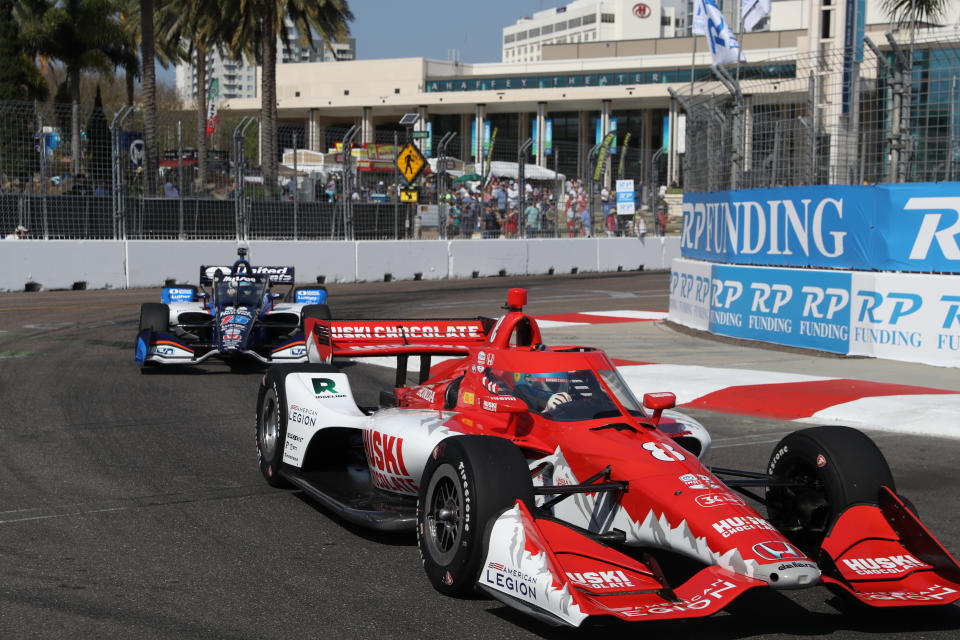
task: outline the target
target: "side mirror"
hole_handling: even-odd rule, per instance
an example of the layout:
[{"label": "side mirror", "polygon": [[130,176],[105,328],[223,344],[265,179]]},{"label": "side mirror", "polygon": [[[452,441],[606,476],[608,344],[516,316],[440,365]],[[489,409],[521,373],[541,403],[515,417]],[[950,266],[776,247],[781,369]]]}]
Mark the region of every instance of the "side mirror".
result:
[{"label": "side mirror", "polygon": [[676,398],[675,393],[667,392],[644,393],[643,400],[644,407],[653,410],[653,418],[654,424],[658,424],[663,410],[672,408],[676,406]]}]

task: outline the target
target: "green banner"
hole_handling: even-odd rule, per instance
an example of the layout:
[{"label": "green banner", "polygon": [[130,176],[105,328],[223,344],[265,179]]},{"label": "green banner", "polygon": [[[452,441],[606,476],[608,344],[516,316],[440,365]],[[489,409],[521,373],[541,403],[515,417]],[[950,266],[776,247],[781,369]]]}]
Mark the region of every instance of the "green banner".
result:
[{"label": "green banner", "polygon": [[491,158],[494,147],[497,132],[497,128],[493,128],[489,143],[489,148],[487,152],[486,161],[486,166],[484,174],[485,178],[489,176],[491,167]]},{"label": "green banner", "polygon": [[609,132],[604,138],[598,151],[596,165],[594,171],[594,181],[599,181],[603,171],[603,166],[608,156],[610,148],[616,136],[614,132]]},{"label": "green banner", "polygon": [[625,137],[621,151],[617,176],[619,178],[623,177],[624,165],[625,160],[627,153],[627,148],[632,134],[628,132]]}]

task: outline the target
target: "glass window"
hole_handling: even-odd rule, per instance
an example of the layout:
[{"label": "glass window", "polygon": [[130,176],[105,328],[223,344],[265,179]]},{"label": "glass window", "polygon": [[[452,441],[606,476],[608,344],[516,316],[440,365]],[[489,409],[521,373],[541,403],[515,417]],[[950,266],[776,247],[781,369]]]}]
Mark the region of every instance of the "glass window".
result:
[{"label": "glass window", "polygon": [[215,284],[215,301],[218,306],[228,305],[259,306],[267,283],[266,278],[243,276],[225,276]]},{"label": "glass window", "polygon": [[580,26],[581,22],[581,18],[577,17],[578,18],[572,18],[568,20],[568,24],[569,28],[575,28]]},{"label": "glass window", "polygon": [[538,28],[532,28],[528,31],[528,35],[530,38],[537,37],[540,35],[540,29]]},{"label": "glass window", "polygon": [[566,21],[561,21],[557,23],[556,22],[555,27],[554,26],[555,31],[560,31],[565,29],[567,24]]},{"label": "glass window", "polygon": [[546,25],[542,28],[541,33],[544,35],[550,34],[552,33],[554,29],[554,25]]},{"label": "glass window", "polygon": [[[623,415],[594,371],[582,370],[551,372],[511,372],[487,367],[484,372],[485,386],[493,387],[497,394],[511,394],[522,400],[532,412],[540,413],[550,420],[562,422],[572,422],[603,418],[615,418]],[[619,401],[622,396],[626,402],[620,401],[631,415],[640,417],[644,415],[639,405],[615,371],[601,371],[600,374]]]},{"label": "glass window", "polygon": [[511,43],[515,41],[515,37],[514,34],[508,34],[504,36],[504,43],[507,44]]},{"label": "glass window", "polygon": [[588,14],[588,15],[582,17],[582,22],[584,25],[596,23],[596,14]]},{"label": "glass window", "polygon": [[609,13],[602,13],[601,16],[601,23],[615,23],[615,14]]},{"label": "glass window", "polygon": [[523,31],[524,32],[518,32],[516,35],[516,40],[518,41],[525,40],[527,37],[527,32]]}]

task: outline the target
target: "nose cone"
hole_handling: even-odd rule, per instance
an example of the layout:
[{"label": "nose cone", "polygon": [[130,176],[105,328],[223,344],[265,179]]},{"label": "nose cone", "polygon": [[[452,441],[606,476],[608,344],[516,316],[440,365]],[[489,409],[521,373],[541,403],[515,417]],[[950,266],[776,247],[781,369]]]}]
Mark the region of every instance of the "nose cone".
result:
[{"label": "nose cone", "polygon": [[776,589],[796,589],[810,587],[820,582],[821,573],[817,565],[808,559],[792,559],[781,562],[761,565],[757,567],[754,577],[767,582],[772,587]]}]

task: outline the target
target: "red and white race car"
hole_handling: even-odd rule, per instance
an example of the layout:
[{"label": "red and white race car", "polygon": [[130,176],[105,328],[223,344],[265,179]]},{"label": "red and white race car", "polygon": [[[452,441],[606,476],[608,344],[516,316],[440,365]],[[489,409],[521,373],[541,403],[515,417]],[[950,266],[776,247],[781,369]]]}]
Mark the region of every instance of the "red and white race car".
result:
[{"label": "red and white race car", "polygon": [[[847,427],[812,427],[787,435],[774,449],[765,474],[704,466],[711,440],[703,425],[675,410],[673,393],[646,393],[641,406],[605,352],[582,346],[544,346],[536,321],[522,311],[526,290],[510,289],[506,314],[498,319],[370,321],[309,319],[306,334],[310,364],[270,367],[258,392],[256,431],[260,469],[270,485],[299,487],[350,521],[379,530],[415,529],[428,580],[442,593],[461,596],[479,588],[507,604],[551,623],[578,626],[589,616],[612,616],[635,621],[705,616],[721,610],[749,588],[798,589],[823,584],[872,607],[943,605],[960,599],[960,567],[898,495],[884,456],[865,434]],[[355,403],[348,376],[329,364],[334,357],[397,356],[397,384],[376,409],[362,409]],[[419,384],[406,385],[408,356],[421,356]],[[431,356],[460,356],[430,366]],[[740,496],[765,506],[766,518]]]}]

